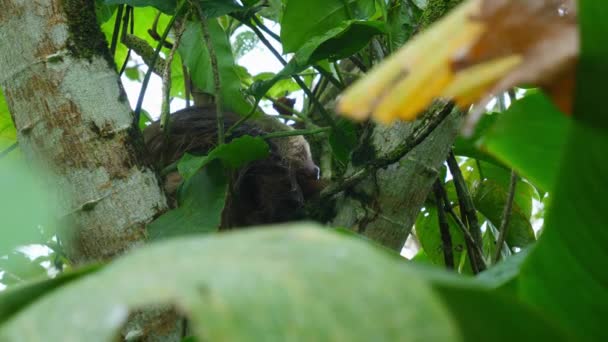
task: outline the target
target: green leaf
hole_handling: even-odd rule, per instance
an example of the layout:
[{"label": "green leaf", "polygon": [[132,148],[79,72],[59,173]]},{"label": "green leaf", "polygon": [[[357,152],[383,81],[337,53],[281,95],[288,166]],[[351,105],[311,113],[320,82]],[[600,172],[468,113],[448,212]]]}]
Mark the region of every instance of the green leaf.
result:
[{"label": "green leaf", "polygon": [[46,242],[41,231],[41,227],[48,231],[52,231],[56,211],[50,195],[51,191],[41,180],[46,178],[34,173],[26,166],[19,162],[12,161],[0,164],[0,211],[0,255],[4,255],[20,245]]},{"label": "green leaf", "polygon": [[338,129],[330,131],[329,142],[333,153],[337,160],[346,165],[350,159],[350,155],[358,143],[357,138],[356,127],[351,121],[340,118],[336,121]]},{"label": "green leaf", "polygon": [[[522,275],[519,282],[522,296],[530,302],[543,309],[549,315],[559,318],[561,324],[580,334],[582,340],[589,341],[593,340],[602,341],[608,339],[608,335],[603,317],[608,317],[608,274],[605,270],[605,261],[608,257],[608,219],[605,214],[608,210],[605,192],[608,187],[608,161],[605,156],[608,149],[608,135],[600,129],[575,124],[566,138],[566,151],[561,161],[555,189],[552,195],[552,202],[548,209],[543,232],[537,245],[522,268]],[[598,115],[605,115],[598,109]]]},{"label": "green leaf", "polygon": [[608,223],[606,193],[608,186],[608,160],[605,155],[608,150],[608,128],[605,111],[605,96],[601,90],[608,74],[608,70],[605,61],[608,57],[608,45],[598,45],[608,33],[608,5],[604,2],[580,1],[578,5],[580,29],[582,36],[577,78],[574,119],[568,132],[564,137],[565,145],[558,169],[551,204],[548,209],[544,229],[540,240],[522,268],[519,285],[522,297],[545,311],[548,316],[557,318],[562,325],[578,333],[583,341],[606,341],[608,336],[604,317],[608,317],[608,274],[605,270],[605,261],[608,257]]},{"label": "green leaf", "polygon": [[[431,262],[436,265],[445,266],[444,251],[442,239],[440,233],[437,208],[434,206],[426,206],[419,214],[415,224],[416,230],[416,235],[426,255]],[[454,257],[454,264],[457,268],[463,255],[466,254],[466,247],[463,235],[453,218],[448,215],[449,231],[451,236],[452,250],[452,254]]]},{"label": "green leaf", "polygon": [[[335,233],[312,224],[255,229],[230,233],[176,239],[141,248],[107,266],[103,270],[50,293],[42,300],[32,304],[0,328],[0,340],[16,340],[107,341],[112,340],[127,318],[129,309],[137,309],[159,303],[173,304],[189,318],[189,325],[197,337],[213,341],[272,341],[295,340],[313,341],[332,340],[355,341],[459,341],[458,332],[439,301],[424,281],[399,258],[359,239]],[[78,313],[78,319],[65,319],[74,313]]]},{"label": "green leaf", "polygon": [[104,0],[105,4],[107,5],[124,4],[129,5],[135,7],[143,7],[150,6],[155,8],[167,14],[171,14],[175,12],[176,4],[176,0]]},{"label": "green leaf", "polygon": [[443,279],[434,283],[434,288],[451,312],[451,316],[460,328],[462,341],[502,341],[506,342],[519,341],[573,341],[577,340],[560,326],[551,321],[533,307],[521,301],[507,292],[496,291],[484,288],[479,285],[456,278],[450,281],[448,277],[443,277]]},{"label": "green leaf", "polygon": [[269,153],[269,146],[263,138],[245,135],[234,139],[228,143],[220,145],[211,150],[206,156],[196,156],[187,154],[178,162],[178,169],[181,175],[186,179],[192,177],[195,173],[213,160],[220,160],[226,168],[236,169],[250,162],[268,157]]},{"label": "green leaf", "polygon": [[[283,44],[283,53],[295,52],[307,43],[311,37],[320,36],[333,29],[340,26],[344,21],[356,19],[368,20],[375,10],[373,1],[365,0],[318,0],[298,1],[292,0],[287,2],[281,24],[281,40]],[[349,3],[349,9],[344,5]],[[354,17],[349,17],[349,11]]]},{"label": "green leaf", "polygon": [[504,163],[511,165],[518,173],[531,181],[543,190],[549,192],[553,189],[558,172],[561,155],[565,144],[565,140],[572,121],[559,112],[547,97],[537,92],[529,95],[517,101],[505,112],[498,116],[498,120],[491,125],[481,141],[482,147]]},{"label": "green leaf", "polygon": [[0,282],[8,286],[23,283],[35,279],[40,279],[48,277],[45,268],[41,266],[39,260],[30,260],[24,253],[17,251],[15,251],[0,259],[0,270],[5,272],[1,278]]},{"label": "green leaf", "polygon": [[529,254],[529,248],[507,258],[501,259],[502,261],[481,273],[477,276],[477,280],[481,283],[491,288],[495,288],[507,291],[512,294],[517,294],[517,283],[521,268]]},{"label": "green leaf", "polygon": [[16,131],[11,118],[8,106],[3,95],[2,91],[0,89],[0,152],[1,152],[12,145],[17,142],[16,135]]},{"label": "green leaf", "polygon": [[111,19],[115,11],[117,6],[113,5],[107,5],[105,4],[105,0],[95,0],[95,8],[98,24],[102,24],[106,22],[110,19]]},{"label": "green leaf", "polygon": [[[252,107],[246,100],[242,91],[240,79],[236,71],[234,60],[232,53],[231,46],[225,32],[216,20],[208,20],[208,26],[211,39],[217,57],[221,88],[221,97],[225,108],[242,115],[249,113]],[[178,49],[185,65],[189,68],[192,79],[197,88],[209,94],[214,94],[215,90],[214,79],[210,59],[202,32],[201,24],[196,22],[188,21],[186,30],[183,35],[181,43]]]},{"label": "green leaf", "polygon": [[147,226],[148,236],[151,240],[157,240],[177,236],[199,233],[216,232],[221,222],[221,216],[226,200],[228,185],[223,166],[218,162],[211,162],[206,168],[198,170],[191,178],[186,180],[179,190],[178,197],[179,203],[178,207],[162,215]]},{"label": "green leaf", "polygon": [[200,5],[202,9],[206,19],[214,18],[235,12],[240,12],[246,10],[247,8],[240,5],[234,0],[196,0]]},{"label": "green leaf", "polygon": [[490,128],[493,126],[502,113],[488,113],[483,115],[477,124],[473,133],[470,137],[458,136],[455,141],[454,146],[454,154],[458,156],[463,156],[491,163],[498,166],[503,166],[505,165],[478,145],[480,145],[479,140],[485,136]]},{"label": "green leaf", "polygon": [[[510,171],[485,162],[480,162],[483,179],[481,179],[479,169],[474,160],[470,159],[461,166],[465,178],[476,208],[482,214],[496,227],[501,227],[502,215],[508,194],[510,179]],[[533,198],[538,198],[536,191],[529,183],[519,180],[517,184],[506,240],[510,247],[524,247],[535,241],[535,235],[531,223],[532,202]]]},{"label": "green leaf", "polygon": [[373,36],[386,32],[385,23],[378,21],[369,21],[351,20],[343,22],[336,27],[320,35],[308,39],[296,53],[296,58],[298,65],[309,65],[325,59],[336,60],[350,56],[365,47]]},{"label": "green leaf", "polygon": [[388,29],[387,34],[390,40],[390,49],[394,51],[400,47],[409,40],[412,35],[416,32],[418,22],[421,14],[421,10],[413,6],[407,4],[403,1],[399,1],[388,9],[387,20]]},{"label": "green leaf", "polygon": [[52,279],[28,283],[18,286],[9,288],[0,293],[0,326],[10,318],[44,295],[57,288],[85,275],[90,274],[100,269],[100,265],[91,265],[74,270],[64,272]]},{"label": "green leaf", "polygon": [[[281,79],[273,83],[272,87],[266,90],[265,94],[270,97],[275,99],[284,96],[288,93],[292,93],[301,89],[295,81],[290,78],[285,79]],[[265,72],[266,73],[261,73],[255,76],[252,80],[261,82],[273,79],[276,75],[275,73]]]}]

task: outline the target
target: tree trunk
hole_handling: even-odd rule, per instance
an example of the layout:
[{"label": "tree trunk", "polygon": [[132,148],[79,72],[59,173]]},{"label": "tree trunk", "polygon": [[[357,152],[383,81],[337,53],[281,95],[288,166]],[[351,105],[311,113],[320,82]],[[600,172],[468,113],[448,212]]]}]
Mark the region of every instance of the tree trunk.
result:
[{"label": "tree trunk", "polygon": [[[394,163],[386,167],[377,169],[357,184],[340,194],[337,198],[335,209],[335,215],[331,221],[333,226],[348,227],[387,247],[399,252],[403,247],[414,223],[437,177],[456,136],[461,119],[460,113],[455,110],[417,146]],[[401,143],[417,132],[417,127],[421,125],[422,121],[411,123],[400,123],[390,127],[376,126],[371,137],[371,145],[377,158],[393,153]]]},{"label": "tree trunk", "polygon": [[[139,130],[131,125],[133,118],[104,38],[97,24],[94,8],[94,0],[0,0],[0,83],[18,133],[19,146],[32,165],[47,172],[47,181],[55,183],[60,191],[56,196],[60,209],[62,231],[61,235],[68,257],[77,264],[108,259],[144,242],[147,224],[167,209],[166,199],[154,172],[144,161],[144,145]],[[129,326],[138,327],[137,335],[148,340],[181,340],[181,321],[172,310],[159,310],[129,322]]]},{"label": "tree trunk", "polygon": [[49,172],[49,181],[57,182],[62,192],[56,195],[60,205],[62,224],[69,226],[68,242],[64,240],[69,258],[76,263],[107,259],[145,240],[145,225],[167,208],[166,200],[154,173],[143,161],[143,145],[139,132],[133,128],[131,111],[121,86],[103,36],[97,27],[93,1],[74,0],[32,1],[0,0],[0,82],[18,133],[18,141],[23,152],[38,168]]}]

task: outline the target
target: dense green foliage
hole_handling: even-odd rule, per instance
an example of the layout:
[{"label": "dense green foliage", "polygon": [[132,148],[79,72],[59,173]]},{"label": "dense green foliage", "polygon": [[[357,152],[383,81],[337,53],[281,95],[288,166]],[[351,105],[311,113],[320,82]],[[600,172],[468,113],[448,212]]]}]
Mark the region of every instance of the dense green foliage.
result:
[{"label": "dense green foliage", "polygon": [[[608,130],[602,95],[607,73],[608,4],[580,0],[581,54],[574,115],[565,117],[539,90],[521,90],[508,108],[501,105],[508,96],[501,97],[496,108],[482,118],[471,138],[458,138],[453,148],[464,182],[460,185],[454,172],[439,179],[454,212],[447,216],[454,270],[445,270],[445,241],[438,226],[441,206],[431,193],[414,226],[421,247],[413,261],[407,261],[372,242],[313,223],[302,223],[229,234],[216,234],[228,188],[225,172],[267,155],[269,149],[263,138],[244,137],[219,146],[204,157],[187,155],[175,166],[186,180],[178,192],[180,207],[164,214],[148,226],[149,239],[157,241],[103,266],[73,270],[61,252],[61,245],[51,228],[62,224],[53,221],[47,193],[15,165],[22,162],[8,107],[0,95],[0,257],[0,282],[9,288],[0,294],[0,340],[54,340],[111,341],[131,310],[162,304],[173,304],[191,320],[193,333],[203,340],[317,340],[514,341],[607,340],[603,319],[608,316],[608,275],[603,262],[608,259],[608,202],[603,198],[608,185]],[[366,137],[363,127],[335,117],[330,108],[320,110],[323,87],[330,83],[340,89],[358,73],[340,67],[351,62],[366,70],[407,41],[430,16],[426,1],[306,0],[270,1],[268,6],[258,7],[263,2],[195,0],[201,7],[219,67],[214,70],[198,12],[188,11],[183,35],[172,68],[170,96],[185,99],[184,70],[188,70],[194,85],[208,94],[215,94],[214,71],[220,75],[222,105],[244,116],[259,115],[257,105],[261,100],[275,100],[289,92],[304,90],[306,101],[303,112],[293,118],[310,130],[322,127],[331,133],[315,137],[330,146],[328,157],[343,166]],[[97,0],[98,21],[109,42],[112,38],[119,5],[135,6],[135,34],[155,48],[159,43],[147,33],[157,15],[161,33],[182,1],[140,0]],[[233,50],[245,54],[259,40],[272,39],[262,25],[272,21],[281,23],[282,71],[252,75],[237,63]],[[461,195],[456,187],[464,184],[468,190],[482,234],[480,252],[489,269],[476,275],[472,268]],[[518,175],[507,233],[498,264],[492,261],[510,190],[512,170]],[[50,247],[48,255],[31,261],[20,245],[42,244]],[[118,71],[127,59],[128,48],[119,43],[114,55]],[[134,80],[142,80],[143,70],[129,64],[123,75]]]}]

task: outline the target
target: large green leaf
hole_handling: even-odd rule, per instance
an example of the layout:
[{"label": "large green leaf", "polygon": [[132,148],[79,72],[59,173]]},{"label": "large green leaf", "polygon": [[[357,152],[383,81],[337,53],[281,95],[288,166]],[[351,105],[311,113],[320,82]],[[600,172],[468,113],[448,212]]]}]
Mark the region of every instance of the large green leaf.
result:
[{"label": "large green leaf", "polygon": [[147,226],[148,236],[151,240],[156,240],[171,237],[191,234],[216,232],[221,222],[221,218],[226,199],[228,187],[225,171],[220,162],[210,162],[204,169],[198,169],[193,176],[186,180],[179,190],[178,195],[179,204],[177,208],[162,215]]},{"label": "large green leaf", "polygon": [[[438,214],[436,206],[427,205],[418,216],[415,224],[416,230],[416,235],[427,256],[433,264],[445,266],[443,243],[440,232],[438,220]],[[452,247],[452,254],[454,257],[454,264],[457,270],[463,255],[466,251],[466,247],[463,235],[456,223],[451,217],[448,217],[448,221]]]},{"label": "large green leaf", "polygon": [[[216,20],[207,20],[210,36],[217,58],[220,77],[221,91],[221,96],[224,107],[242,115],[249,113],[252,107],[246,100],[242,91],[240,79],[236,71],[230,43],[223,29]],[[182,41],[178,49],[182,57],[183,61],[190,71],[192,80],[198,89],[210,94],[215,94],[215,88],[212,68],[208,51],[203,37],[201,24],[196,22],[188,21],[186,30],[182,38]]]},{"label": "large green leaf", "polygon": [[129,309],[141,308],[152,304],[171,303],[190,318],[190,325],[198,337],[213,341],[274,341],[295,340],[312,341],[331,340],[354,341],[457,341],[459,333],[443,307],[424,281],[398,258],[359,239],[329,232],[325,229],[302,225],[291,227],[278,227],[172,240],[139,249],[96,273],[54,291],[21,311],[10,321],[0,327],[0,340],[15,341],[111,341],[127,317]]},{"label": "large green leaf", "polygon": [[52,231],[56,211],[48,187],[40,180],[45,178],[33,173],[27,166],[12,160],[8,162],[0,162],[0,209],[0,256],[7,254],[14,248],[20,245],[34,243],[42,243],[46,241],[41,230]]},{"label": "large green leaf", "polygon": [[516,102],[505,112],[497,116],[498,120],[489,128],[481,142],[483,148],[503,162],[507,162],[523,176],[545,191],[552,191],[559,168],[560,157],[562,153],[571,121],[557,110],[545,96],[540,93],[532,93]]},{"label": "large green leaf", "polygon": [[507,342],[518,341],[578,341],[574,336],[554,322],[549,320],[539,311],[505,292],[492,291],[466,282],[459,283],[448,281],[441,281],[434,284],[437,292],[451,312],[454,319],[462,331],[462,341],[503,341]]},{"label": "large green leaf", "polygon": [[454,143],[454,151],[455,155],[468,157],[488,162],[497,165],[503,165],[503,163],[499,162],[496,158],[480,148],[479,145],[479,141],[495,123],[498,117],[502,116],[502,113],[485,113],[478,122],[472,135],[467,137],[465,136],[458,136]]},{"label": "large green leaf", "polygon": [[524,265],[519,283],[522,296],[543,309],[549,314],[560,318],[562,324],[579,332],[585,341],[593,340],[604,341],[608,338],[604,317],[608,317],[608,274],[605,262],[608,258],[608,216],[608,204],[605,193],[608,188],[608,161],[605,156],[608,149],[608,133],[604,131],[578,124],[572,128],[570,134],[566,138],[566,152],[560,165],[552,202],[548,210],[543,233],[536,247]]},{"label": "large green leaf", "polygon": [[[281,23],[281,37],[284,53],[295,52],[307,43],[311,37],[319,36],[339,26],[345,21],[353,19],[369,19],[375,10],[374,5],[374,1],[368,0],[312,0],[302,1],[292,0],[287,2]],[[344,5],[349,3],[349,9]],[[349,17],[349,12],[353,17]]]},{"label": "large green leaf", "polygon": [[320,35],[314,37],[310,37],[298,50],[295,57],[299,65],[305,66],[325,59],[338,60],[352,55],[360,50],[367,45],[372,37],[385,32],[385,26],[383,22],[375,21],[350,20],[344,22],[332,29]]},{"label": "large green leaf", "polygon": [[608,273],[605,268],[608,257],[608,202],[605,197],[608,186],[608,160],[605,155],[608,150],[608,127],[606,118],[604,86],[608,73],[608,45],[602,43],[608,34],[608,3],[595,1],[579,1],[579,22],[582,35],[580,56],[577,68],[577,84],[574,119],[569,130],[564,136],[564,149],[557,170],[551,204],[548,209],[543,234],[522,267],[519,283],[519,287],[522,298],[542,310],[546,316],[558,319],[561,325],[577,333],[580,341],[607,341],[608,337],[605,320],[608,315]]},{"label": "large green leaf", "polygon": [[214,160],[220,160],[224,166],[230,169],[236,169],[250,162],[266,158],[269,154],[269,146],[263,138],[259,137],[254,137],[246,135],[235,139],[226,144],[223,144],[213,149],[205,156],[196,156],[187,154],[178,162],[178,169],[181,175],[187,179],[191,177],[200,169],[209,163]]},{"label": "large green leaf", "polygon": [[[504,208],[508,194],[510,179],[510,172],[500,167],[484,162],[477,163],[473,160],[469,160],[461,166],[476,208],[480,212],[496,227],[500,227]],[[517,184],[506,240],[510,247],[524,247],[535,241],[535,235],[531,224],[532,200],[538,197],[535,189],[529,184],[520,180]]]},{"label": "large green leaf", "polygon": [[64,272],[52,279],[27,283],[22,285],[10,288],[3,292],[0,292],[0,326],[10,318],[45,294],[82,276],[97,271],[100,267],[97,265],[91,265],[72,271],[68,271]]},{"label": "large green leaf", "polygon": [[12,251],[14,252],[0,258],[0,270],[4,271],[4,273],[0,278],[1,283],[8,286],[19,284],[35,279],[43,279],[47,277],[47,270],[40,264],[40,260],[31,260],[23,253],[19,251]]}]

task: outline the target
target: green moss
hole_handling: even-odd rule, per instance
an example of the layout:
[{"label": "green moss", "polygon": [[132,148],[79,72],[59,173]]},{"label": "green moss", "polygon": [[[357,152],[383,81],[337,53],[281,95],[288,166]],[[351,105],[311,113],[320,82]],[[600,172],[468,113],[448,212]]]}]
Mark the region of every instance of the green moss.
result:
[{"label": "green moss", "polygon": [[98,25],[95,12],[94,1],[86,0],[62,0],[63,7],[68,23],[70,39],[69,38],[68,48],[72,55],[78,58],[90,60],[95,56],[101,56],[108,61],[108,63],[114,68],[114,62],[110,54],[105,38]]},{"label": "green moss", "polygon": [[428,0],[427,6],[423,12],[421,16],[421,28],[425,28],[433,23],[454,7],[462,2],[462,0]]}]

